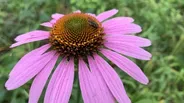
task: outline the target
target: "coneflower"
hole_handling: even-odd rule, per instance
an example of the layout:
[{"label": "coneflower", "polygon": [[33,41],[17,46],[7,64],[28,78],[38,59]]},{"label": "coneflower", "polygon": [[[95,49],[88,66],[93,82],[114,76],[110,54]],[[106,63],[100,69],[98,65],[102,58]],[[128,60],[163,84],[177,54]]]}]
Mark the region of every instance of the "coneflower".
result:
[{"label": "coneflower", "polygon": [[111,17],[115,15],[119,10],[114,9],[102,13],[98,15],[87,13],[82,13],[78,11],[65,15],[56,13],[52,15],[52,20],[48,22],[41,24],[43,26],[49,27],[50,31],[35,30],[21,35],[15,38],[16,43],[12,44],[11,48],[24,44],[31,42],[37,41],[44,40],[48,39],[48,43],[34,50],[22,57],[20,61],[15,65],[13,69],[9,75],[9,78],[5,85],[8,90],[12,90],[17,88],[23,85],[31,79],[34,78],[33,82],[30,89],[29,96],[29,103],[37,103],[45,85],[55,65],[58,58],[63,58],[62,59],[52,75],[46,90],[46,93],[44,99],[44,103],[68,103],[72,90],[73,83],[74,79],[74,65],[78,66],[77,70],[78,70],[80,86],[84,103],[113,103],[117,102],[122,103],[130,103],[131,101],[127,95],[122,82],[118,75],[112,67],[107,62],[104,57],[108,59],[125,72],[140,83],[144,84],[148,84],[148,79],[137,65],[124,56],[134,57],[133,58],[144,60],[150,60],[151,54],[140,47],[146,47],[151,45],[150,40],[132,35],[128,34],[133,34],[141,32],[141,27],[133,23],[133,19],[129,17],[117,17],[109,19]]}]

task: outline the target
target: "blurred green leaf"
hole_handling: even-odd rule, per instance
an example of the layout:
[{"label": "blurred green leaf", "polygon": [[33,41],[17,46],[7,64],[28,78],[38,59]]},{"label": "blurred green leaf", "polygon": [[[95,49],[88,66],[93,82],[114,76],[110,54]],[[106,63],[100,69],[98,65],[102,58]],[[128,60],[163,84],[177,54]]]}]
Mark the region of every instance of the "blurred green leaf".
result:
[{"label": "blurred green leaf", "polygon": [[[45,28],[40,26],[40,23],[50,20],[50,15],[57,12],[66,14],[76,10],[80,10],[83,12],[88,12],[98,14],[104,11],[109,10],[115,8],[119,10],[118,14],[115,16],[129,16],[133,18],[137,24],[141,25],[143,31],[136,35],[150,39],[152,41],[152,45],[145,49],[149,51],[153,56],[150,61],[142,61],[133,59],[136,64],[141,68],[148,77],[150,81],[148,85],[143,85],[134,80],[129,76],[125,73],[124,73],[116,67],[115,67],[123,82],[124,82],[125,88],[129,96],[133,103],[184,103],[184,86],[183,88],[184,82],[184,32],[184,0],[104,0],[36,0],[0,0],[0,103],[27,103],[29,90],[31,82],[28,83],[16,90],[12,91],[7,91],[4,86],[5,83],[8,78],[9,73],[13,67],[23,55],[27,53],[33,49],[40,46],[42,42],[37,42],[24,45],[16,48],[10,49],[9,46],[16,41],[13,40],[16,36],[27,32],[38,29],[49,30]],[[83,103],[78,82],[76,79],[73,88],[72,97],[71,95],[70,103]],[[44,96],[42,96],[39,103],[42,103]]]}]

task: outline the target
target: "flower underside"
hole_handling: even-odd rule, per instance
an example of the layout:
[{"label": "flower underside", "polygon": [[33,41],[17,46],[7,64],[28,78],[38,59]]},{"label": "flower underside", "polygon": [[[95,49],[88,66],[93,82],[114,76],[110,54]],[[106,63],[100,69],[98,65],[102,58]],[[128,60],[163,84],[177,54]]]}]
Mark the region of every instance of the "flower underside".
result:
[{"label": "flower underside", "polygon": [[76,57],[81,56],[91,55],[94,53],[92,52],[97,52],[99,48],[103,45],[103,37],[104,35],[102,26],[100,22],[95,18],[87,14],[79,13],[72,13],[74,14],[69,14],[64,16],[58,20],[57,21],[51,31],[51,35],[49,39],[50,43],[51,43],[52,47],[60,53],[68,57],[72,56]]}]

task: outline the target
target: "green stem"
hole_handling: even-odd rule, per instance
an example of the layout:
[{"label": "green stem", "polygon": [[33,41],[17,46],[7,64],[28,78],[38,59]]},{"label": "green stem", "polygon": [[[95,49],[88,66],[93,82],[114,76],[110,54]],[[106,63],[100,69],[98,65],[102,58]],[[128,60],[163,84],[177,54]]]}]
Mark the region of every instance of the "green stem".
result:
[{"label": "green stem", "polygon": [[78,85],[77,96],[77,103],[80,103],[81,96],[81,92],[79,84],[79,83],[78,81]]}]

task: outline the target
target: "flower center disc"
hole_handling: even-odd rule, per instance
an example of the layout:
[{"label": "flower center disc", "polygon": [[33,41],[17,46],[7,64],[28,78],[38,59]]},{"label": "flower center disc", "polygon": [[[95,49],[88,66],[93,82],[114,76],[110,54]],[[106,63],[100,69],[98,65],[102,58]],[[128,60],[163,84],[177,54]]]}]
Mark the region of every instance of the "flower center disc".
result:
[{"label": "flower center disc", "polygon": [[60,53],[65,55],[66,56],[73,56],[75,57],[80,56],[84,56],[94,53],[92,52],[97,52],[100,46],[102,46],[103,38],[103,29],[101,23],[95,18],[87,14],[79,13],[72,13],[74,14],[69,14],[64,16],[58,20],[57,21],[51,31],[51,35],[49,39],[50,42],[53,48],[55,49]]}]

